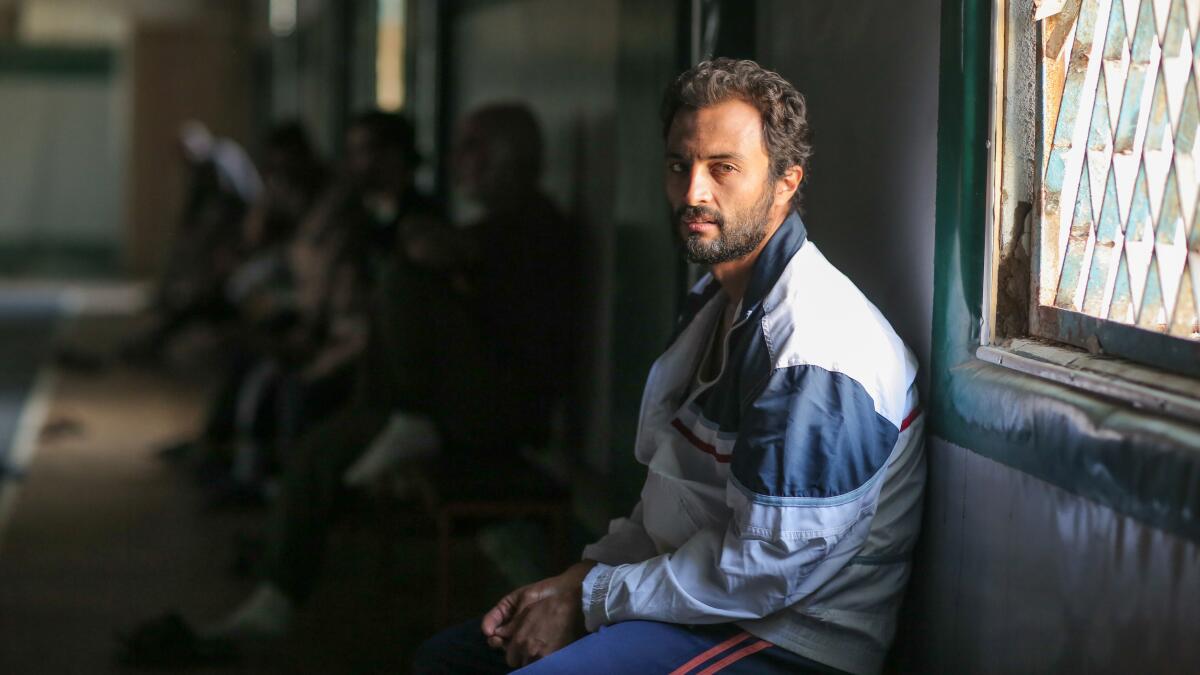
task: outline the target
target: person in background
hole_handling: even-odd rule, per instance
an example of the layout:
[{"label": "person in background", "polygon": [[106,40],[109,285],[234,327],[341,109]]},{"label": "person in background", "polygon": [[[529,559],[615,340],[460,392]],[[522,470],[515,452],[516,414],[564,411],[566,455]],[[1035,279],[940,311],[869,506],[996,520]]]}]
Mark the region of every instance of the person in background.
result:
[{"label": "person in background", "polygon": [[[197,439],[164,447],[158,453],[163,459],[196,458],[206,484],[215,490],[214,503],[225,503],[228,498],[248,497],[257,502],[257,479],[262,468],[260,446],[271,445],[279,431],[276,394],[283,371],[279,359],[279,347],[297,323],[288,253],[299,228],[328,184],[328,171],[312,147],[306,130],[296,121],[275,125],[266,138],[262,164],[263,190],[244,218],[241,231],[241,260],[225,282],[224,297],[234,311],[235,325],[226,342],[229,354],[222,381],[209,405],[203,429]],[[231,457],[241,458],[237,471],[228,471]]]},{"label": "person in background", "polygon": [[[301,221],[293,237],[279,240],[286,265],[286,286],[260,301],[246,300],[271,328],[245,341],[245,367],[231,376],[230,418],[237,423],[248,385],[265,371],[274,379],[284,408],[280,425],[291,429],[279,440],[279,494],[271,506],[262,585],[229,616],[197,632],[175,613],[144,622],[122,639],[118,654],[125,664],[208,663],[230,639],[275,636],[287,629],[294,607],[316,581],[317,563],[341,484],[340,472],[330,473],[329,466],[344,468],[385,423],[396,360],[388,340],[407,332],[388,310],[402,301],[387,282],[403,257],[400,234],[412,228],[425,231],[441,222],[432,202],[413,187],[415,154],[412,127],[403,116],[372,111],[355,116],[347,132],[347,154],[338,177]],[[225,470],[236,475],[246,459],[237,451]],[[262,243],[271,239],[269,225],[249,227]],[[289,188],[275,193],[282,197],[293,193]]]},{"label": "person in background", "polygon": [[572,390],[581,288],[577,232],[539,188],[543,145],[536,120],[524,105],[504,104],[484,107],[469,115],[459,128],[453,160],[455,176],[463,192],[483,207],[483,216],[465,228],[450,228],[427,219],[411,220],[400,226],[391,263],[383,267],[373,311],[367,350],[350,405],[303,435],[286,461],[281,493],[273,511],[262,582],[245,602],[205,634],[222,638],[276,636],[288,630],[296,610],[317,583],[326,536],[339,496],[346,488],[368,486],[401,461],[439,452],[457,461],[511,452],[525,444],[545,442],[553,406]]},{"label": "person in background", "polygon": [[[205,472],[217,465],[216,501],[220,503],[261,503],[262,471],[276,462],[264,461],[264,455],[286,454],[303,430],[346,406],[352,393],[360,359],[368,339],[372,298],[381,272],[397,252],[396,239],[401,223],[436,221],[436,208],[413,185],[416,157],[412,127],[403,116],[369,110],[354,117],[346,132],[346,152],[338,177],[296,223],[284,228],[278,224],[281,214],[264,208],[262,216],[248,220],[247,234],[250,239],[277,242],[266,261],[281,266],[280,284],[271,284],[265,270],[246,268],[244,277],[236,277],[249,330],[210,416],[206,431]],[[285,183],[272,193],[282,200],[280,207],[294,205],[299,194]],[[308,173],[299,165],[291,172],[299,179]]]},{"label": "person in background", "polygon": [[240,228],[249,209],[258,201],[263,188],[260,174],[244,149],[233,140],[214,136],[203,123],[190,119],[181,126],[178,140],[181,156],[188,168],[188,189],[162,277],[159,281],[151,304],[152,326],[124,345],[122,355],[136,361],[157,362],[174,337],[195,324],[218,323],[230,319],[231,309],[224,295],[224,285],[241,260],[243,252]]}]

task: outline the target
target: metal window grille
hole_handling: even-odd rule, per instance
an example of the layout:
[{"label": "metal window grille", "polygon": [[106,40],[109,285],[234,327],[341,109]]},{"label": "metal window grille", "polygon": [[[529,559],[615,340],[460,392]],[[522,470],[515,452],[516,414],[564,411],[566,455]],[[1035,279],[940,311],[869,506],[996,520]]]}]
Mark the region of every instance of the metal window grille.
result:
[{"label": "metal window grille", "polygon": [[1067,0],[1068,11],[1042,26],[1042,107],[1041,258],[1037,299],[1040,306],[1067,310],[1188,340],[1200,341],[1200,207],[1200,177],[1197,172],[1200,58],[1200,0]]}]

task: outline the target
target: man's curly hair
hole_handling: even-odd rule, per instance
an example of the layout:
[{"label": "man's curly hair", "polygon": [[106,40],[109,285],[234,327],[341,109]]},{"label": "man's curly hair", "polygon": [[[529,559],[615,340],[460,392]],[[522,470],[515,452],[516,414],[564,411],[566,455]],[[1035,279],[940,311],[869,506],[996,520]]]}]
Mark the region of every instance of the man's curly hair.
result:
[{"label": "man's curly hair", "polygon": [[[721,57],[699,63],[679,76],[667,89],[662,106],[663,137],[667,136],[673,120],[680,108],[699,109],[735,99],[744,101],[756,107],[762,118],[762,134],[769,161],[771,182],[778,179],[792,166],[800,166],[807,178],[809,161],[812,151],[805,98],[793,86],[777,73],[764,68],[754,61]],[[799,188],[792,198],[792,208],[800,209],[801,197]]]}]

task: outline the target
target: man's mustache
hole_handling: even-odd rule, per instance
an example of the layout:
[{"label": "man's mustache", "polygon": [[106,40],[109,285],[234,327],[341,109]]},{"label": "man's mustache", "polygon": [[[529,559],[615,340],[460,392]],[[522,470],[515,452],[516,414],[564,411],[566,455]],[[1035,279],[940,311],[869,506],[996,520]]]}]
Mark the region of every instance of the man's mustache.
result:
[{"label": "man's mustache", "polygon": [[696,222],[711,222],[715,224],[719,227],[723,227],[724,223],[724,218],[720,211],[704,206],[684,206],[675,210],[675,222],[682,224]]}]

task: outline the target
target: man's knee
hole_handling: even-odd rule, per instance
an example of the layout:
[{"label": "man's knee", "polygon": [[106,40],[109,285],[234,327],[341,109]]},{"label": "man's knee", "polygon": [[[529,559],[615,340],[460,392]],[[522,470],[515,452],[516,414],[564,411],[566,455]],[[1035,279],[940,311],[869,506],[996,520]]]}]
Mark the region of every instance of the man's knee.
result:
[{"label": "man's knee", "polygon": [[446,646],[440,633],[420,644],[413,657],[412,664],[412,674],[417,675],[431,675],[450,672],[449,665],[444,658],[448,652]]}]

